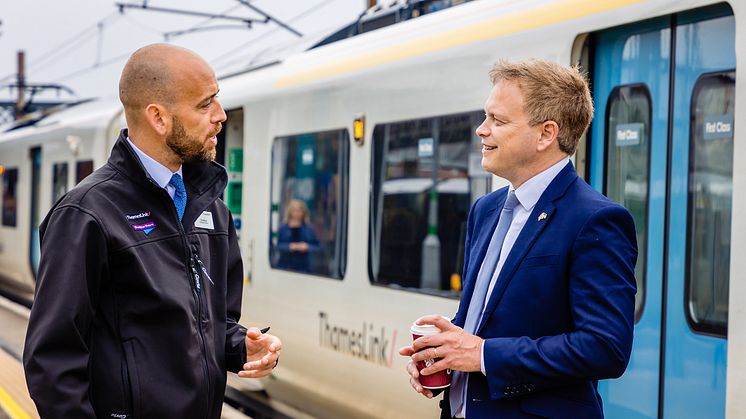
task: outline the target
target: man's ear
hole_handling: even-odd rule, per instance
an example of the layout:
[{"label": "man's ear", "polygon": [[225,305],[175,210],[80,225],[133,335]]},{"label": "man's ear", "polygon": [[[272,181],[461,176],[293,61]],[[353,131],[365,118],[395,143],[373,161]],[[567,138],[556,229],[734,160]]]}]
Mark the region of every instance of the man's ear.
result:
[{"label": "man's ear", "polygon": [[559,128],[558,124],[554,120],[549,120],[542,123],[540,127],[540,136],[539,140],[537,144],[537,151],[543,151],[549,148],[553,143],[557,143],[558,140]]},{"label": "man's ear", "polygon": [[162,106],[158,104],[148,104],[145,109],[145,118],[147,122],[156,133],[161,136],[165,136],[171,131],[172,119],[171,114]]}]

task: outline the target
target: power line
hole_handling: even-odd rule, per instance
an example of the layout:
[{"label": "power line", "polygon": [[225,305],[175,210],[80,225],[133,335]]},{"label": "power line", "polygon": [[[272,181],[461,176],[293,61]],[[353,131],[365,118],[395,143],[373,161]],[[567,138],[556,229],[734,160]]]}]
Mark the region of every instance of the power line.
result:
[{"label": "power line", "polygon": [[64,76],[58,78],[54,81],[58,82],[78,77],[85,74],[98,69],[109,65],[122,60],[128,57],[132,54],[132,51],[125,53],[93,65],[82,69],[77,70]]},{"label": "power line", "polygon": [[260,14],[262,14],[267,20],[271,20],[278,24],[281,27],[289,31],[299,37],[303,36],[302,34],[288,25],[271,16],[255,6],[249,3],[249,1],[243,0],[236,0],[241,4]]},{"label": "power line", "polygon": [[[100,56],[94,65],[85,67],[74,71],[56,79],[55,81],[62,81],[72,79],[86,74],[122,60],[130,56],[132,52],[131,51],[103,61],[100,61]],[[160,35],[164,37],[166,33],[145,25],[133,18],[127,15],[123,15],[118,12],[113,12],[118,16],[123,16],[129,22],[141,28]],[[194,28],[198,27],[216,18],[212,16],[194,26]],[[234,6],[227,9],[220,14],[228,13],[236,9],[241,6]],[[15,73],[5,78],[15,77]]]},{"label": "power line", "polygon": [[[208,17],[208,18],[187,29],[177,31],[163,32],[162,35],[166,41],[187,34],[204,30],[227,29],[246,29],[246,27],[242,25],[241,26],[235,25],[222,25],[210,27],[204,27],[202,26],[216,19],[214,17]],[[230,13],[242,6],[239,3],[219,13],[223,15]]]},{"label": "power line", "polygon": [[[39,60],[30,63],[29,70],[39,67],[42,63],[49,64],[50,61],[55,61],[62,56],[75,49],[93,36],[97,36],[100,27],[105,27],[119,19],[119,14],[115,11],[107,15],[95,24],[90,26],[62,42],[53,48],[41,55]],[[114,18],[110,23],[106,21]]]},{"label": "power line", "polygon": [[158,7],[148,6],[146,1],[142,4],[120,3],[115,3],[119,9],[120,13],[124,13],[124,9],[140,9],[158,12],[171,13],[193,16],[208,17],[229,20],[240,21],[245,23],[250,27],[252,23],[256,23],[261,22],[265,23],[269,20],[269,16],[263,21],[255,19],[228,15],[224,14],[218,15],[202,12],[186,10]]},{"label": "power line", "polygon": [[[44,64],[48,65],[67,55],[88,41],[92,36],[96,36],[100,29],[113,23],[120,18],[118,12],[114,11],[103,17],[96,23],[84,29],[63,41],[54,47],[39,55],[39,59],[30,63],[27,68],[29,71],[37,68]],[[18,75],[14,72],[0,78],[0,84],[7,81],[14,78]]]},{"label": "power line", "polygon": [[[278,31],[281,28],[275,28],[247,41],[246,42],[211,60],[212,63],[217,63],[228,57],[233,56],[233,54],[249,45]],[[336,0],[323,0],[288,20],[289,23],[294,23],[299,20],[314,12],[330,3],[334,2]],[[248,56],[256,54],[256,52],[251,52],[251,53],[238,56],[239,57],[233,57],[234,59],[227,63],[220,65],[220,68],[226,68],[238,62],[245,60]]]}]

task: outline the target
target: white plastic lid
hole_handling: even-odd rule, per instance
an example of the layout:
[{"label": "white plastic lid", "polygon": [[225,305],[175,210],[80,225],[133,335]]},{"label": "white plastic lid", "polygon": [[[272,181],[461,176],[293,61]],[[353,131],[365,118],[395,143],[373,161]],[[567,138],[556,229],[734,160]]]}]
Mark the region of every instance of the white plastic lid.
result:
[{"label": "white plastic lid", "polygon": [[[422,336],[430,335],[440,333],[440,329],[433,325],[425,324],[421,325],[414,323],[410,329],[411,333]],[[440,316],[446,320],[450,322],[449,318],[444,316]]]}]

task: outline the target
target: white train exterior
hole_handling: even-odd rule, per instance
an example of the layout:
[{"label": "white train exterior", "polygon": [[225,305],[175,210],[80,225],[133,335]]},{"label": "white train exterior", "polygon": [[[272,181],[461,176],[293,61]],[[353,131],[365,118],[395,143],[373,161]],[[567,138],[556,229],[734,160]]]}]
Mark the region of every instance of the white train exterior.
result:
[{"label": "white train exterior", "polygon": [[[458,224],[474,198],[507,183],[479,172],[475,133],[490,86],[487,73],[495,59],[543,58],[588,68],[597,109],[595,119],[574,160],[580,174],[595,187],[633,206],[641,242],[640,293],[632,361],[624,377],[599,384],[608,418],[746,417],[746,311],[738,302],[746,297],[746,259],[746,222],[738,216],[746,210],[746,144],[736,140],[746,116],[746,84],[737,69],[746,66],[746,5],[739,2],[644,0],[478,0],[293,55],[273,65],[222,79],[220,99],[228,114],[220,152],[232,183],[225,197],[238,223],[246,274],[243,309],[244,324],[270,327],[284,342],[281,364],[272,377],[260,383],[272,399],[319,417],[437,417],[438,405],[412,391],[398,349],[410,341],[409,324],[423,314],[454,315],[458,304]],[[8,173],[14,173],[14,225],[0,225],[0,277],[19,292],[33,291],[33,223],[40,221],[53,202],[65,161],[65,191],[74,185],[79,161],[103,165],[122,120],[117,102],[100,100],[58,113],[32,126],[0,134],[0,156],[4,189],[9,187]],[[302,198],[310,207],[323,250],[314,258],[312,272],[301,273],[278,266],[277,233],[288,198]],[[724,151],[733,157],[729,172],[697,159],[703,154],[720,163]],[[434,258],[427,258],[426,231],[439,236]],[[256,388],[256,383],[230,378],[230,385],[246,392]],[[356,141],[353,121],[364,120],[364,136]],[[643,158],[644,178],[627,166]],[[705,286],[695,281],[705,267],[712,271]],[[639,154],[626,145],[639,134]],[[440,279],[421,275],[436,266]],[[438,205],[435,217],[427,210],[429,201]],[[613,187],[615,178],[624,178],[622,190]],[[698,242],[716,243],[703,250]],[[711,241],[710,227],[718,232]]]}]

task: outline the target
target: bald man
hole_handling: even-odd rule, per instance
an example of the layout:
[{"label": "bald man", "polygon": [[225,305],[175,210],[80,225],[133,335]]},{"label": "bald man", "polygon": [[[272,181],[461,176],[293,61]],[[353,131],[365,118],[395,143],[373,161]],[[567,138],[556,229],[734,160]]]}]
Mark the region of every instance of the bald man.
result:
[{"label": "bald man", "polygon": [[217,98],[218,84],[209,64],[189,50],[158,43],[136,51],[125,65],[120,81],[120,96],[129,128],[122,131],[107,163],[70,191],[50,210],[40,227],[41,255],[35,300],[30,319],[23,359],[29,390],[42,418],[220,418],[228,370],[242,377],[264,377],[276,366],[282,344],[277,337],[239,325],[243,270],[232,216],[219,197],[228,182],[224,168],[214,162],[217,137],[226,116]]}]

